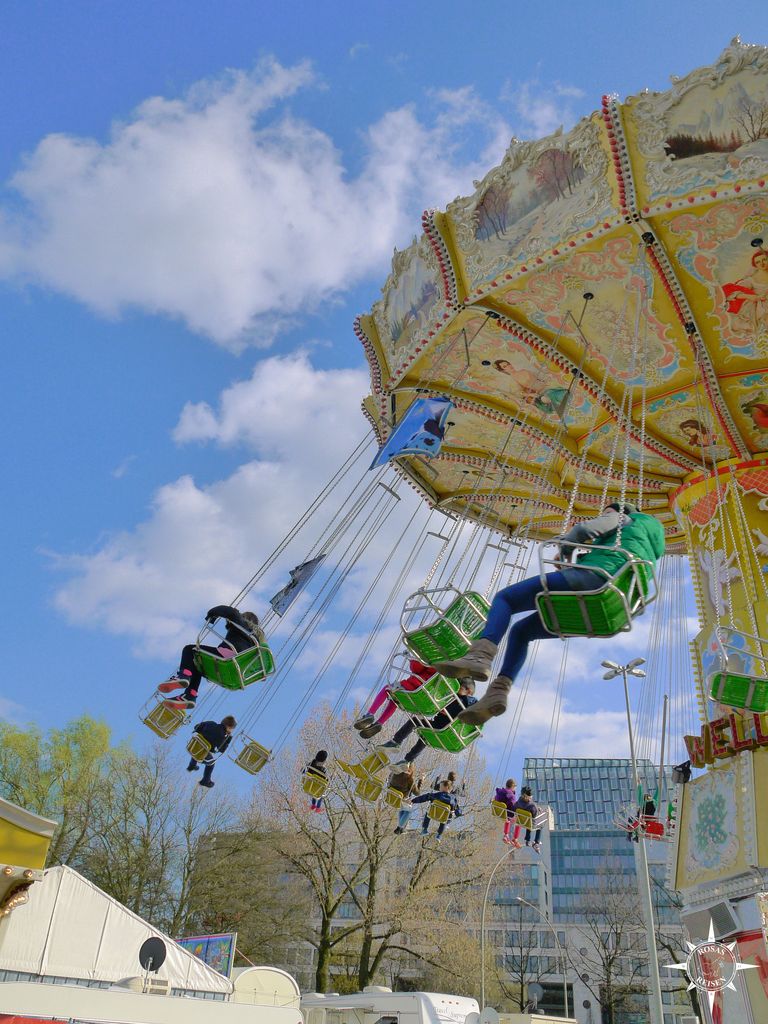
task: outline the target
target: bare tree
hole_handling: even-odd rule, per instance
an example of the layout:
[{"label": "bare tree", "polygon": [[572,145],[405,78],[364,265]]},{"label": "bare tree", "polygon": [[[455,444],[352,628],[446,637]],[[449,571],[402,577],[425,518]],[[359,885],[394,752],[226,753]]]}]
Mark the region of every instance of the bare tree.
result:
[{"label": "bare tree", "polygon": [[535,952],[540,945],[533,912],[522,903],[518,903],[513,928],[505,931],[504,940],[505,951],[502,964],[495,964],[497,981],[504,998],[510,1002],[516,1010],[523,1013],[527,1000],[527,986],[534,982],[539,982],[557,970],[555,962],[544,967],[542,954]]},{"label": "bare tree", "polygon": [[289,968],[292,950],[305,939],[307,921],[312,915],[310,894],[298,876],[289,872],[284,858],[277,850],[271,825],[252,808],[235,829],[207,837],[194,861],[191,876],[188,917],[176,933],[212,933],[236,931],[238,935],[238,949],[247,961],[266,961]]},{"label": "bare tree", "polygon": [[[307,813],[306,800],[300,789],[300,767],[308,762],[319,747],[331,747],[347,760],[361,755],[348,717],[334,718],[327,707],[318,709],[302,730],[298,751],[281,755],[267,779],[264,791],[264,810],[275,823],[275,842],[292,871],[304,878],[311,888],[317,921],[306,938],[317,950],[316,986],[320,992],[328,986],[331,966],[344,968],[362,987],[390,969],[392,958],[440,960],[440,936],[448,907],[455,907],[457,894],[473,892],[486,871],[491,849],[486,828],[462,829],[459,837],[460,822],[448,828],[454,831],[453,842],[424,841],[414,833],[395,835],[396,814],[384,802],[367,803],[355,793],[356,783],[341,772],[333,773],[323,817]],[[470,813],[487,800],[485,777],[481,769],[472,772],[461,800]],[[457,763],[448,755],[425,755],[418,765],[424,765],[427,785],[431,786],[433,777]]]},{"label": "bare tree", "polygon": [[500,185],[492,184],[485,191],[478,202],[474,213],[476,238],[489,239],[492,234],[501,240],[507,228],[508,215],[509,191]]},{"label": "bare tree", "polygon": [[575,186],[585,173],[570,151],[558,148],[550,148],[541,153],[537,159],[533,169],[533,173],[536,183],[550,199],[564,198],[568,195],[572,194]]},{"label": "bare tree", "polygon": [[213,866],[206,867],[205,852],[210,839],[236,823],[236,803],[218,792],[215,800],[195,786],[179,789],[179,776],[182,766],[168,749],[157,744],[145,757],[124,750],[115,764],[114,777],[91,823],[91,837],[77,864],[87,876],[130,909],[177,936],[187,928],[187,922],[205,899],[206,872],[214,870]]},{"label": "bare tree", "polygon": [[630,882],[625,882],[619,873],[606,869],[598,878],[594,887],[581,893],[585,903],[583,922],[573,930],[578,937],[568,944],[568,957],[584,983],[602,1007],[607,1024],[613,1024],[617,1014],[629,1007],[632,995],[645,990],[640,980],[647,968],[648,960],[646,937],[642,925],[642,911],[633,876]]},{"label": "bare tree", "polygon": [[738,104],[733,115],[734,122],[738,125],[745,137],[745,142],[754,142],[764,138],[768,138],[768,101],[751,101],[745,97]]},{"label": "bare tree", "polygon": [[[673,911],[675,920],[679,922],[682,909],[682,902],[678,892],[669,888],[658,879],[651,874],[652,888],[652,896],[654,907],[655,933],[657,948],[666,951],[668,964],[684,962],[688,955],[684,930],[679,924],[673,926],[663,923],[668,911]],[[703,1019],[703,1015],[699,1006],[697,991],[694,987],[689,992],[685,975],[673,971],[679,982],[674,990],[680,1002],[690,1001],[693,1012]]]}]

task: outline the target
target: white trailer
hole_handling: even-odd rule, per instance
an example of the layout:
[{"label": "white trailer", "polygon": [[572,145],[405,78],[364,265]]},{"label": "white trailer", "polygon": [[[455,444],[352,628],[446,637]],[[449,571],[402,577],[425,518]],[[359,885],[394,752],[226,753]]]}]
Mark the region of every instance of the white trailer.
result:
[{"label": "white trailer", "polygon": [[388,988],[380,986],[369,986],[359,993],[342,996],[334,994],[326,995],[315,993],[302,995],[301,1007],[306,1019],[306,1024],[464,1024],[469,1014],[479,1012],[477,1000],[464,997],[436,993],[416,992],[394,992]]}]

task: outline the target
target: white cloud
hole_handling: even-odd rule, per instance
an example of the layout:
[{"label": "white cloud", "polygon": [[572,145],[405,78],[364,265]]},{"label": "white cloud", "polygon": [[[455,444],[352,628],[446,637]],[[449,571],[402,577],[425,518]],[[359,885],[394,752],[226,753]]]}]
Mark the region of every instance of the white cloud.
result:
[{"label": "white cloud", "polygon": [[[217,411],[204,403],[185,407],[176,430],[176,439],[245,445],[256,455],[228,477],[202,487],[186,475],[158,489],[148,518],[132,530],[113,534],[95,553],[57,559],[57,568],[71,577],[56,593],[55,604],[73,622],[137,638],[140,654],[169,656],[199,622],[200,610],[231,598],[279,542],[367,429],[358,407],[367,379],[363,370],[315,370],[304,354],[267,359],[257,363],[251,378],[224,391]],[[264,586],[273,587],[274,576]]]},{"label": "white cloud", "polygon": [[129,470],[132,463],[136,460],[137,456],[135,454],[131,454],[122,460],[111,472],[112,477],[116,479],[121,479],[125,477]]},{"label": "white cloud", "polygon": [[531,81],[517,85],[507,82],[502,91],[502,99],[508,101],[520,120],[520,132],[524,137],[539,138],[555,132],[562,125],[567,129],[576,121],[578,101],[584,97],[583,91],[578,88],[557,83],[545,85],[538,81]]},{"label": "white cloud", "polygon": [[232,72],[215,81],[200,83],[180,99],[150,98],[127,121],[114,124],[108,142],[56,134],[42,140],[10,182],[20,200],[0,215],[0,273],[7,277],[36,281],[78,299],[102,315],[115,316],[132,307],[181,319],[193,330],[235,348],[246,342],[266,345],[287,318],[330,300],[367,275],[384,273],[394,246],[409,242],[423,206],[446,203],[487,169],[488,149],[477,159],[477,136],[470,158],[461,153],[461,137],[474,128],[498,159],[510,133],[470,90],[435,94],[433,124],[422,123],[411,106],[390,111],[360,135],[361,170],[352,178],[331,137],[292,114],[286,103],[298,90],[319,86],[307,63],[288,68],[268,59],[252,73]]},{"label": "white cloud", "polygon": [[[185,404],[173,436],[179,443],[209,441],[224,445],[243,444],[260,456],[288,462],[293,458],[307,462],[311,466],[322,465],[322,470],[313,469],[312,478],[322,480],[321,473],[350,447],[349,438],[362,436],[365,431],[365,422],[360,411],[360,403],[369,386],[368,374],[362,369],[317,370],[312,366],[306,353],[299,352],[288,358],[268,358],[257,363],[251,377],[228,388],[221,394],[217,412],[206,402]],[[338,438],[340,443],[335,452],[329,452],[328,437]]]},{"label": "white cloud", "polygon": [[6,698],[0,697],[0,720],[9,724],[16,724],[20,722],[22,713],[27,710],[17,703]]}]

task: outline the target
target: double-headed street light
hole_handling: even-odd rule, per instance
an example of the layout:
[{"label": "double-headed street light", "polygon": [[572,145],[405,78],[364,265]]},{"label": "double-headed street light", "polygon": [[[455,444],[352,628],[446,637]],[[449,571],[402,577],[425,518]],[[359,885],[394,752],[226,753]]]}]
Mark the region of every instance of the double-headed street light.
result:
[{"label": "double-headed street light", "polygon": [[604,674],[603,678],[607,680],[614,678],[618,675],[625,673],[642,678],[646,676],[645,671],[638,666],[645,664],[645,658],[635,658],[629,662],[626,666],[621,666],[614,662],[609,660],[605,660],[600,664],[609,671]]},{"label": "double-headed street light", "polygon": [[[640,868],[638,875],[638,890],[643,905],[647,936],[647,943],[649,956],[650,992],[649,1008],[651,1024],[663,1024],[663,1011],[653,912],[651,896],[650,880],[645,842],[641,841],[638,845]],[[630,675],[644,679],[646,673],[640,666],[646,663],[644,658],[634,658],[624,666],[605,659],[601,664],[607,670],[602,678],[609,680],[621,675],[623,682],[632,768],[635,788],[639,790],[640,782],[635,750],[627,677]]]}]

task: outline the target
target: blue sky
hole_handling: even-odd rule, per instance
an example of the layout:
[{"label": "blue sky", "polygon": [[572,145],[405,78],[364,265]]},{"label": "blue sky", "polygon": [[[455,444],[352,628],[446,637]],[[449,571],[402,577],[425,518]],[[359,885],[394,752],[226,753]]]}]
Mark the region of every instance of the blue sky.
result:
[{"label": "blue sky", "polygon": [[[640,3],[557,5],[423,3],[185,3],[10,3],[0,13],[4,52],[0,67],[0,315],[4,324],[5,382],[2,421],[7,465],[3,525],[3,615],[9,625],[0,713],[47,727],[87,710],[144,743],[135,711],[174,664],[174,651],[209,604],[227,599],[245,581],[367,428],[357,409],[368,383],[352,320],[377,299],[394,247],[404,248],[419,229],[421,209],[443,205],[499,160],[511,134],[535,138],[598,108],[602,94],[665,88],[669,77],[713,61],[737,32],[748,42],[768,41],[768,10],[764,3]],[[592,653],[574,668],[573,728],[599,706],[613,714],[595,746],[619,743],[620,708],[611,694],[596,699],[584,679]],[[284,726],[285,710],[272,709],[261,724],[266,742]],[[537,754],[535,723],[519,752]],[[327,630],[342,628],[345,602]],[[371,550],[369,572],[382,552]]]}]

